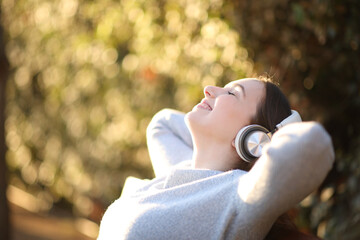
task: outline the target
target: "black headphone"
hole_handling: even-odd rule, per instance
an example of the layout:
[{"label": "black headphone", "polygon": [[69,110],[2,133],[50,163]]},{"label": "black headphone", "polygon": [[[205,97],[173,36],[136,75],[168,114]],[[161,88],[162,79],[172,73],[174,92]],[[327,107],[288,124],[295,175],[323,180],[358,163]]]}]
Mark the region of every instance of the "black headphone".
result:
[{"label": "black headphone", "polygon": [[252,162],[258,159],[262,154],[262,150],[265,145],[271,141],[272,134],[280,128],[288,124],[296,122],[301,122],[302,120],[298,112],[294,110],[291,110],[291,115],[286,118],[281,122],[277,124],[275,129],[272,133],[267,129],[259,125],[250,125],[246,126],[239,131],[236,136],[235,141],[235,147],[238,154],[244,161],[248,162]]}]

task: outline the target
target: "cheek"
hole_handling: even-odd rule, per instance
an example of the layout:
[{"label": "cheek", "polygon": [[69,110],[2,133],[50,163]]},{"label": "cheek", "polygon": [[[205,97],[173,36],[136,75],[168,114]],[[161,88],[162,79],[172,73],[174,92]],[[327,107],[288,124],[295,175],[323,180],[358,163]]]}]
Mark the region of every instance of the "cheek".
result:
[{"label": "cheek", "polygon": [[219,104],[217,110],[212,112],[213,115],[211,120],[212,122],[212,126],[218,129],[218,130],[231,135],[236,134],[237,132],[241,127],[246,125],[245,117],[241,110],[241,105],[240,107],[238,103],[236,104]]},{"label": "cheek", "polygon": [[238,125],[242,123],[243,122],[243,118],[245,117],[243,113],[241,104],[237,103],[238,102],[234,103],[230,102],[230,103],[219,102],[212,113],[217,120],[221,120],[224,124],[225,123],[232,125]]}]

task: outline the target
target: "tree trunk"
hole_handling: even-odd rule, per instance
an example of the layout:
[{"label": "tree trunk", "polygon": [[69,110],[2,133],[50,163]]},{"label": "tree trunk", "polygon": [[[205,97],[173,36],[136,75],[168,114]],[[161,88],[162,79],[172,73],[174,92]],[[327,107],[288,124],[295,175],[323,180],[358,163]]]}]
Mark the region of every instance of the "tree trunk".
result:
[{"label": "tree trunk", "polygon": [[[6,151],[5,134],[5,116],[6,96],[5,98],[6,90],[6,82],[8,77],[9,65],[5,53],[4,37],[2,25],[0,25],[0,239],[6,240],[10,239],[10,232],[9,209],[8,204],[6,196],[7,182],[7,176],[5,156]],[[0,20],[1,18],[1,10],[0,12]]]}]

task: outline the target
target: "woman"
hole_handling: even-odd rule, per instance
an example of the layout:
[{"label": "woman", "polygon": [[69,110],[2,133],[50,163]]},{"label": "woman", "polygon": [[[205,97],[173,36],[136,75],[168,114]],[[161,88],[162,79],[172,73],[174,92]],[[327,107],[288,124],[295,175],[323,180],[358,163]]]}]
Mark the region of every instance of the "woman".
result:
[{"label": "woman", "polygon": [[105,214],[100,227],[99,239],[264,239],[278,217],[299,202],[319,186],[332,166],[334,156],[330,137],[319,124],[312,122],[291,124],[280,129],[273,136],[270,143],[265,146],[260,157],[256,162],[247,162],[238,155],[236,149],[236,137],[239,130],[250,124],[259,124],[271,131],[276,131],[276,125],[291,114],[287,100],[273,83],[260,79],[245,79],[234,81],[222,88],[209,86],[204,89],[205,98],[186,115],[173,110],[164,110],[155,115],[147,130],[149,152],[154,168],[156,178],[148,182],[144,182],[137,188],[125,193],[109,207]]}]

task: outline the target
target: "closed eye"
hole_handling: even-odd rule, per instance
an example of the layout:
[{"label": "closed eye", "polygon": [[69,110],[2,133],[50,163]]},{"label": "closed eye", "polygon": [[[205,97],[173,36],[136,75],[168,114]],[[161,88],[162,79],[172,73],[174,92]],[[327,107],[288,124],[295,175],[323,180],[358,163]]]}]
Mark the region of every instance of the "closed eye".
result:
[{"label": "closed eye", "polygon": [[230,91],[228,91],[228,94],[231,95],[235,96],[235,93],[234,93]]}]

